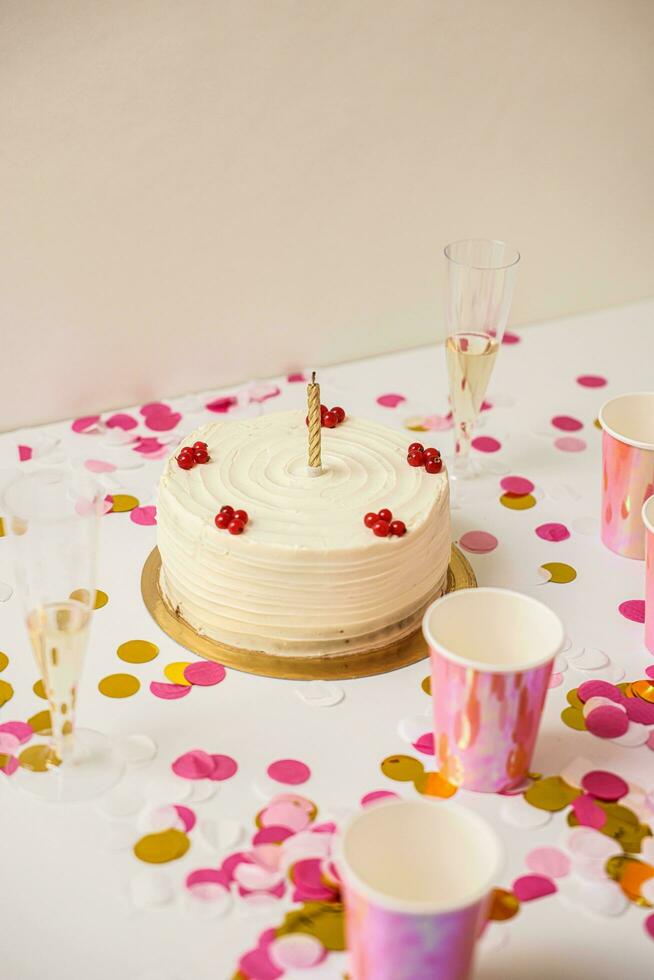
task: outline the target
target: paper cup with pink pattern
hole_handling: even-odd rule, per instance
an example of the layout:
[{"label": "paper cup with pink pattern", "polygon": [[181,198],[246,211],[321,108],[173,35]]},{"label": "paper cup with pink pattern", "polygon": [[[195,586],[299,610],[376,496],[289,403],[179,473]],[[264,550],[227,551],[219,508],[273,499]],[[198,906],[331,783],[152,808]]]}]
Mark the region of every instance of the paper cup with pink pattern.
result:
[{"label": "paper cup with pink pattern", "polygon": [[558,616],[538,600],[513,591],[496,588],[474,588],[450,593],[435,602],[427,609],[423,621],[423,632],[431,652],[432,684],[436,763],[442,775],[455,785],[481,792],[503,792],[519,786],[529,772],[554,659],[564,645],[565,631]]},{"label": "paper cup with pink pattern", "polygon": [[643,506],[642,517],[646,532],[646,562],[645,585],[645,646],[654,655],[654,496],[650,496]]},{"label": "paper cup with pink pattern", "polygon": [[622,556],[641,560],[645,559],[645,529],[642,518],[643,503],[654,493],[654,391],[625,394],[614,398],[604,403],[598,415],[602,430],[602,496],[601,537],[604,544],[611,550]]},{"label": "paper cup with pink pattern", "polygon": [[492,828],[477,814],[454,804],[416,800],[386,802],[362,809],[346,824],[338,845],[337,864],[343,881],[351,980],[467,980],[471,975],[476,941],[485,925],[491,889],[497,884],[504,862],[503,846]]}]

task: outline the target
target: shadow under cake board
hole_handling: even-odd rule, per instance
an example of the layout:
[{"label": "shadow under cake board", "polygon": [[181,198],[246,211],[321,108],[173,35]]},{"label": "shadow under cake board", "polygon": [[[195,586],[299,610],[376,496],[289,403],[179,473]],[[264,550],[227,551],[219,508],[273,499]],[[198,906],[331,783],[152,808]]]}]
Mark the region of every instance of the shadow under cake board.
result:
[{"label": "shadow under cake board", "polygon": [[[237,648],[216,641],[200,634],[170,608],[160,590],[161,557],[156,546],[148,557],[142,570],[141,589],[146,607],[155,621],[172,640],[201,657],[247,673],[294,680],[331,680],[356,678],[380,674],[415,663],[428,657],[429,651],[420,629],[408,637],[377,648],[353,654],[344,653],[326,656],[288,657]],[[446,592],[476,587],[477,583],[474,571],[460,550],[453,545],[447,573]]]}]

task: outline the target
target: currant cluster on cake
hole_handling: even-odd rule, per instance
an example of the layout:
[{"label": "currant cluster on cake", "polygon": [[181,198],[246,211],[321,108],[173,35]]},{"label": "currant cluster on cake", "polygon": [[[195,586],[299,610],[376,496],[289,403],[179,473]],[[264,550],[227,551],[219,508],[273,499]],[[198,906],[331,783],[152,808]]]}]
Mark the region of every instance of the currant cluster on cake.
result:
[{"label": "currant cluster on cake", "polygon": [[420,442],[413,442],[408,448],[407,461],[411,466],[416,467],[424,466],[426,472],[433,474],[440,473],[443,465],[440,451],[433,447],[425,448]]},{"label": "currant cluster on cake", "polygon": [[[346,414],[343,408],[339,406],[329,409],[323,404],[320,405],[321,417],[321,426],[332,429],[343,422],[346,418]],[[305,419],[306,426],[309,426],[309,416],[307,415]]]}]

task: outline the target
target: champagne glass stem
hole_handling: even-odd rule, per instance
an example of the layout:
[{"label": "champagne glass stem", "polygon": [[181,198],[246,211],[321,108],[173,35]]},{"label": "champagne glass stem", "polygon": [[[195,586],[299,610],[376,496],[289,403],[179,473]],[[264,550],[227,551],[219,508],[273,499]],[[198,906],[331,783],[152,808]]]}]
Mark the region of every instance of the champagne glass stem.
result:
[{"label": "champagne glass stem", "polygon": [[58,761],[65,763],[71,761],[74,755],[74,728],[73,705],[57,704],[54,699],[49,699],[52,733],[51,744]]}]

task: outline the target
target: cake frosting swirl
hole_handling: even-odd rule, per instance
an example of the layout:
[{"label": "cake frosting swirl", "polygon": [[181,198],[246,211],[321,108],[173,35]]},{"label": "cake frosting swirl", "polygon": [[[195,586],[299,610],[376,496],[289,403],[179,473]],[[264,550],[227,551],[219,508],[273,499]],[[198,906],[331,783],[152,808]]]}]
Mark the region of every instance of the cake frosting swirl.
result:
[{"label": "cake frosting swirl", "polygon": [[[170,607],[200,633],[233,647],[286,655],[327,655],[379,647],[414,631],[427,604],[442,591],[450,555],[449,489],[446,470],[437,475],[407,465],[407,436],[375,423],[351,417],[334,429],[323,429],[322,448],[323,474],[314,478],[307,471],[307,432],[303,412],[293,411],[207,424],[189,435],[182,445],[206,441],[211,461],[187,471],[179,468],[173,454],[166,463],[160,483],[157,506],[157,539],[162,561],[161,588]],[[363,523],[364,514],[386,507],[407,525],[404,537],[377,538]],[[236,536],[215,527],[214,517],[225,504],[248,511],[249,517],[244,533]]]}]

